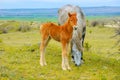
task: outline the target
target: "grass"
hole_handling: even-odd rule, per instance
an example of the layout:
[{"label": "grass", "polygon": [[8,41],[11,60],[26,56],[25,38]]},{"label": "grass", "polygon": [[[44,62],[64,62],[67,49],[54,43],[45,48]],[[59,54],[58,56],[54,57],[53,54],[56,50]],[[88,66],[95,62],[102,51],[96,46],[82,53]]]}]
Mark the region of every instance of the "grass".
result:
[{"label": "grass", "polygon": [[[0,34],[0,80],[119,80],[120,78],[120,68],[119,70],[120,64],[120,54],[116,54],[117,50],[118,47],[113,48],[113,47],[117,40],[115,39],[117,38],[112,38],[110,37],[114,35],[114,29],[112,28],[98,27],[87,27],[87,31],[85,41],[85,48],[84,55],[85,63],[80,66],[81,67],[76,67],[73,62],[70,61],[70,65],[72,69],[71,71],[63,71],[61,67],[61,44],[53,40],[50,42],[46,50],[46,60],[48,65],[44,67],[41,67],[39,63],[39,59],[40,55],[39,50],[40,41],[40,37],[39,30],[32,30],[24,33],[22,32],[10,32],[6,34]],[[87,45],[87,50],[86,48]]]}]

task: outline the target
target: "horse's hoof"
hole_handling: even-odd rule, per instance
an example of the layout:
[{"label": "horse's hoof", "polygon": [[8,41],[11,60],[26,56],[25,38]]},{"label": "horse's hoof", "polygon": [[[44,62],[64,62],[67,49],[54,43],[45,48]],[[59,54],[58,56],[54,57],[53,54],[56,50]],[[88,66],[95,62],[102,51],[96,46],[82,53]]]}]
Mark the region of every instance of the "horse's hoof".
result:
[{"label": "horse's hoof", "polygon": [[75,66],[80,66],[80,64],[75,64]]}]

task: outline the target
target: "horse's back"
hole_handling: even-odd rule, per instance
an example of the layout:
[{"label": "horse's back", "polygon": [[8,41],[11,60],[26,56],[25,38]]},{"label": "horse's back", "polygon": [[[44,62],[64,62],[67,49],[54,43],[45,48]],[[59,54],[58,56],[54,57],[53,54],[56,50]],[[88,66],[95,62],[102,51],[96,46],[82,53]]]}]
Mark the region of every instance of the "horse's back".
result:
[{"label": "horse's back", "polygon": [[71,13],[72,13],[76,12],[77,14],[78,23],[77,24],[82,27],[85,27],[86,26],[84,13],[83,13],[82,9],[78,6],[68,5],[70,4],[64,6],[58,10],[58,23],[61,25],[67,20],[69,11]]},{"label": "horse's back", "polygon": [[[73,34],[73,37],[76,37],[72,39],[75,39],[75,38],[78,39],[78,40],[81,39],[81,37],[85,35],[85,31],[86,31],[86,20],[85,20],[85,17],[83,12],[82,9],[79,6],[74,6],[74,5],[66,5],[64,6],[58,10],[58,23],[59,25],[62,25],[67,19],[68,18],[68,14],[70,12],[70,13],[73,13],[76,12],[77,13],[77,19],[79,20],[77,22],[78,29],[77,29],[77,35],[76,34]],[[80,36],[80,37],[79,37]],[[79,38],[79,39],[78,38]]]}]

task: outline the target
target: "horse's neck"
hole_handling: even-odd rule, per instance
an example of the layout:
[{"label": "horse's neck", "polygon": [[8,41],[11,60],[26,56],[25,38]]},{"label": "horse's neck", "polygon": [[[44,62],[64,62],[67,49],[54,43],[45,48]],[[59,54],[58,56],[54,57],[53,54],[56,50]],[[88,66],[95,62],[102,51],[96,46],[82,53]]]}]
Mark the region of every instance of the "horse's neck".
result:
[{"label": "horse's neck", "polygon": [[69,24],[69,21],[65,22],[67,23],[64,23],[62,27],[65,28],[63,29],[70,33],[74,32],[73,31],[73,27]]}]

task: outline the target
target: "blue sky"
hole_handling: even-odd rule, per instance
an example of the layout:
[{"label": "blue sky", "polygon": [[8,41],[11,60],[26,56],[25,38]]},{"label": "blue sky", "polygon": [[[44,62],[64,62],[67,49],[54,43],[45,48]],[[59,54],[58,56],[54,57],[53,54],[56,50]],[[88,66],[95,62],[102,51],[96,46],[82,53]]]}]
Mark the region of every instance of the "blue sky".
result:
[{"label": "blue sky", "polygon": [[96,7],[101,6],[120,6],[120,0],[0,0],[0,9],[4,9],[19,8],[58,8],[66,4],[71,4],[78,5],[82,7],[94,7],[98,6]]}]

